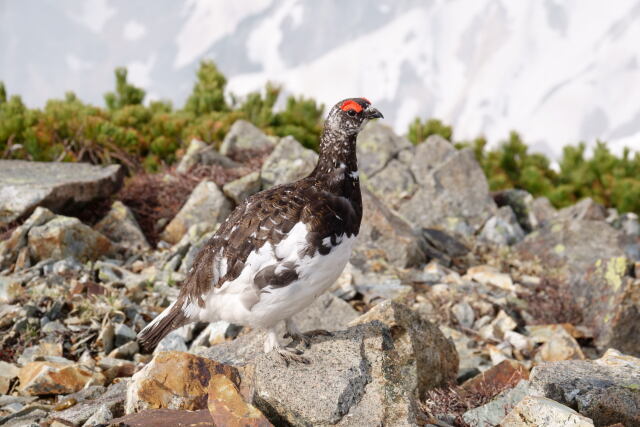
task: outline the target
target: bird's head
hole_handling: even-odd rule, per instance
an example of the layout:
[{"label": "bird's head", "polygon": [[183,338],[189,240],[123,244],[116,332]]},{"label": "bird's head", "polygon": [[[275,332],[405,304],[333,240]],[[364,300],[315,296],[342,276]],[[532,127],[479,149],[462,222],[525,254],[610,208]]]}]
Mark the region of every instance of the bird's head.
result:
[{"label": "bird's head", "polygon": [[347,135],[353,135],[358,133],[370,119],[383,118],[383,115],[375,108],[371,106],[371,102],[365,98],[348,98],[337,103],[330,111],[325,122],[325,130],[333,133],[337,133]]}]

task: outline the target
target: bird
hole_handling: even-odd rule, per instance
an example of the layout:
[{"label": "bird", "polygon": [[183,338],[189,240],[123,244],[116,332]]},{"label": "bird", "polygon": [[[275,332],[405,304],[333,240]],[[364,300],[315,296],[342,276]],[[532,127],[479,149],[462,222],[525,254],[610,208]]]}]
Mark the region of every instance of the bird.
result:
[{"label": "bird", "polygon": [[310,363],[301,350],[280,343],[275,327],[284,320],[286,331],[285,338],[304,343],[308,348],[312,336],[323,331],[301,332],[292,320],[293,316],[308,306],[331,286],[345,268],[360,228],[363,211],[356,151],[356,137],[369,120],[384,118],[367,98],[356,97],[342,100],[332,107],[326,117],[320,138],[318,162],[312,172],[302,179],[270,188],[250,196],[237,206],[197,254],[182,283],[177,299],[138,333],[138,341],[143,348],[151,350],[172,330],[192,322],[212,322],[223,320],[233,324],[266,330],[263,352],[277,351],[287,365],[291,362]]}]

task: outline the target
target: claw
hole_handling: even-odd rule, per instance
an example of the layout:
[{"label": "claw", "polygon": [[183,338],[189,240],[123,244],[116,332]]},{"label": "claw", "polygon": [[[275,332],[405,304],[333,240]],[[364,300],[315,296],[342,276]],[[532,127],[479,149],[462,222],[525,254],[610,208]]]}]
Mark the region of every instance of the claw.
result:
[{"label": "claw", "polygon": [[291,362],[295,362],[305,364],[309,364],[311,363],[309,359],[303,356],[302,357],[303,352],[299,350],[293,349],[286,349],[282,348],[277,350],[279,354],[287,367]]}]

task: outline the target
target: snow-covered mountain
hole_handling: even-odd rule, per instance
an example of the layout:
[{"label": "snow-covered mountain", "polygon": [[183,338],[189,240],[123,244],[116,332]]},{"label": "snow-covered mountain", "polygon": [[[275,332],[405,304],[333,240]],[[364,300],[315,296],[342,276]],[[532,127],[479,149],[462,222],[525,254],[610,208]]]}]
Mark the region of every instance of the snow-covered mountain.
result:
[{"label": "snow-covered mountain", "polygon": [[47,98],[60,96],[72,89],[83,99],[102,105],[102,94],[113,87],[113,69],[120,65],[128,66],[131,81],[146,88],[151,98],[168,98],[181,105],[193,85],[195,70],[201,58],[213,58],[229,78],[229,89],[239,95],[262,87],[267,80],[283,83],[288,92],[313,96],[328,105],[347,96],[366,96],[379,106],[390,124],[403,133],[413,117],[435,116],[455,125],[456,138],[471,138],[483,133],[491,141],[498,141],[515,128],[538,150],[557,156],[563,144],[600,139],[610,141],[614,148],[640,147],[640,0],[395,0],[366,1],[316,0],[187,0],[181,3],[171,0],[138,1],[124,0],[42,0],[38,1],[0,0],[0,76],[11,93],[20,93],[29,105],[42,105]]}]

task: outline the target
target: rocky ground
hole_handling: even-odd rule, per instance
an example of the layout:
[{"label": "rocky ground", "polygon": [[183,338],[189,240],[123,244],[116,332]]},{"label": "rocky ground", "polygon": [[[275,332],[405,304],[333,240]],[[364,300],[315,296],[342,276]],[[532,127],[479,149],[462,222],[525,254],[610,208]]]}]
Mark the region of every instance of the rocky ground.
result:
[{"label": "rocky ground", "polygon": [[[334,331],[333,336],[318,336],[305,353],[312,364],[285,366],[275,354],[261,354],[262,332],[224,323],[187,325],[166,337],[152,355],[140,351],[135,335],[177,296],[178,287],[199,248],[236,204],[256,191],[301,177],[312,169],[317,157],[292,138],[272,139],[242,120],[234,125],[218,153],[194,140],[175,170],[142,180],[164,185],[164,193],[151,204],[136,176],[123,182],[125,171],[118,167],[0,161],[0,426],[192,425],[205,426],[333,425],[576,426],[640,425],[640,226],[636,216],[607,210],[588,199],[558,212],[546,201],[515,189],[491,194],[483,173],[469,150],[456,151],[450,143],[436,136],[415,147],[379,123],[370,124],[358,139],[365,217],[352,259],[333,288],[296,319],[303,330],[323,328]],[[180,201],[173,210],[162,201]]]}]

